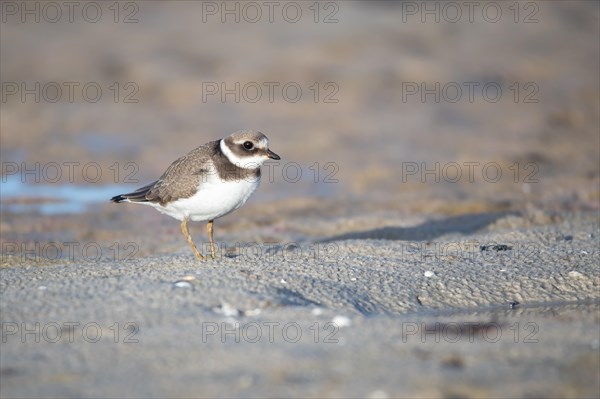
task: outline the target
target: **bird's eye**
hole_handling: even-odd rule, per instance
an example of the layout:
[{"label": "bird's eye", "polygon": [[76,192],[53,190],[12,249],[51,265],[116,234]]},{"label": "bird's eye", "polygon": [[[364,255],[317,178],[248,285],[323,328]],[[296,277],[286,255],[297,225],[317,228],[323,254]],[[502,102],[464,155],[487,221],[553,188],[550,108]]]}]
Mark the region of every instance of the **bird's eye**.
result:
[{"label": "bird's eye", "polygon": [[247,150],[251,150],[253,147],[253,143],[249,141],[247,141],[243,143],[244,148]]}]

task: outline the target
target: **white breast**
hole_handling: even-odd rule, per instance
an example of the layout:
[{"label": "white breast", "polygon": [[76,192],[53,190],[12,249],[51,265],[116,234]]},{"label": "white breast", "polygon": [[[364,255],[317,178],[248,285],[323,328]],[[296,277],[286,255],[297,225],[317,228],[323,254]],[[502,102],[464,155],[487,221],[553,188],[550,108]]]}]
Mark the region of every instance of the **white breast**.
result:
[{"label": "white breast", "polygon": [[260,178],[251,178],[239,179],[231,181],[222,181],[215,172],[203,177],[199,177],[199,189],[197,193],[190,197],[185,199],[181,199],[168,203],[164,207],[157,204],[151,204],[160,212],[171,216],[179,220],[187,218],[193,221],[209,221],[225,215],[241,207],[258,187],[260,183]]}]

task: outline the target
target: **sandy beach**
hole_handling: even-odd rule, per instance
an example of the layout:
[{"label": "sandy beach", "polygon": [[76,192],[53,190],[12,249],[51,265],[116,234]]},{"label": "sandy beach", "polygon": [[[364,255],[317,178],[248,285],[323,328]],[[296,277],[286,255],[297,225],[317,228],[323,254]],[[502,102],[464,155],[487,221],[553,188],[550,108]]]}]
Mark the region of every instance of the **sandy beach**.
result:
[{"label": "sandy beach", "polygon": [[[411,228],[383,228],[315,242],[282,245],[247,242],[240,246],[230,245],[213,261],[198,263],[185,245],[172,255],[153,255],[124,260],[109,259],[35,264],[21,264],[16,256],[4,258],[10,265],[2,269],[3,360],[3,396],[8,397],[54,396],[233,397],[277,396],[382,397],[432,396],[489,397],[498,396],[593,397],[598,386],[598,245],[598,212],[586,212],[550,217],[540,224],[519,216],[473,217],[471,232],[452,231],[456,220],[423,223]],[[432,240],[404,241],[403,234],[432,236]]]},{"label": "sandy beach", "polygon": [[[470,16],[464,2],[426,3],[437,15],[424,13],[422,2],[277,2],[272,18],[262,2],[138,2],[102,3],[74,9],[73,19],[39,3],[39,22],[16,2],[3,2],[0,44],[2,99],[0,121],[2,169],[0,219],[0,398],[64,397],[358,397],[373,398],[428,397],[453,398],[510,397],[592,398],[600,396],[600,98],[599,5],[585,2],[484,2]],[[179,222],[144,206],[109,203],[109,198],[155,181],[173,160],[202,144],[245,127],[262,130],[281,159],[263,165],[261,187],[242,209],[215,221],[216,259],[198,263],[180,231]],[[190,231],[202,253],[209,253],[205,225],[191,222]]]}]

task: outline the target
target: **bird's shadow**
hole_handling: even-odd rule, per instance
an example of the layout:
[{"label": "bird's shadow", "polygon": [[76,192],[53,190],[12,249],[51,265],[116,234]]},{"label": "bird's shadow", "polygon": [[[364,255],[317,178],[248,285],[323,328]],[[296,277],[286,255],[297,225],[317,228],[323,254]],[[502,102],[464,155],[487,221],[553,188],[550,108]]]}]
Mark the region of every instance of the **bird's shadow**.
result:
[{"label": "bird's shadow", "polygon": [[467,214],[449,217],[439,220],[429,220],[419,225],[411,227],[386,227],[369,230],[345,233],[320,240],[317,242],[325,243],[336,241],[362,239],[400,240],[409,241],[426,241],[431,240],[446,234],[458,233],[465,235],[471,234],[484,228],[501,218],[511,215],[517,215],[517,212],[494,212],[496,213],[472,214]]}]

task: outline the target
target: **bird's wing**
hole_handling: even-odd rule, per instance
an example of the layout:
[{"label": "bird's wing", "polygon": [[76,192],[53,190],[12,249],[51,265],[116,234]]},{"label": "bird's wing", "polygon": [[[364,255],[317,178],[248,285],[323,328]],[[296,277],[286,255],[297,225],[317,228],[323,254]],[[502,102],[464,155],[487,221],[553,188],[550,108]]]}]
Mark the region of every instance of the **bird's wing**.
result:
[{"label": "bird's wing", "polygon": [[157,202],[164,206],[168,203],[179,199],[188,198],[195,194],[201,181],[201,174],[210,173],[211,169],[210,155],[213,148],[219,142],[211,142],[194,150],[173,162],[162,175],[146,193],[145,198],[150,202]]}]

